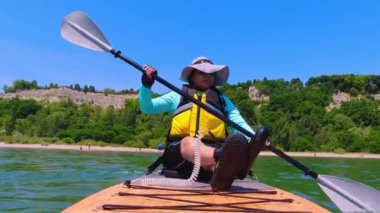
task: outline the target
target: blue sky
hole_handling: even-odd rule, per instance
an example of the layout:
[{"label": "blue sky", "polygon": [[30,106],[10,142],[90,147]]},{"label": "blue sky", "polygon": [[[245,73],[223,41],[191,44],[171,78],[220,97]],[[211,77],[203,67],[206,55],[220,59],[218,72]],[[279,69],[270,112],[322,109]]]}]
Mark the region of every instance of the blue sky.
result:
[{"label": "blue sky", "polygon": [[[61,1],[29,0],[2,1],[0,10],[0,87],[11,84],[15,79],[35,80],[41,85],[47,85],[52,82],[60,85],[81,84],[94,85],[97,89],[112,88],[118,90],[129,88],[137,89],[140,84],[140,73],[120,60],[113,58],[111,54],[95,52],[73,45],[60,37],[60,28],[63,17],[73,11],[80,10],[88,14],[97,24],[108,39],[114,49],[121,50],[123,54],[142,64],[150,64],[158,68],[160,76],[179,87],[182,83],[179,78],[182,68],[187,65],[197,56],[208,56],[217,64],[228,64],[231,72],[229,80],[231,84],[248,80],[267,78],[289,80],[293,78],[299,78],[305,83],[307,79],[314,76],[352,73],[357,74],[380,74],[380,1],[323,0],[317,1],[296,0],[230,1],[204,1],[196,0],[188,1],[172,0],[130,1],[70,0]],[[161,93],[168,90],[156,84],[152,89]]]}]

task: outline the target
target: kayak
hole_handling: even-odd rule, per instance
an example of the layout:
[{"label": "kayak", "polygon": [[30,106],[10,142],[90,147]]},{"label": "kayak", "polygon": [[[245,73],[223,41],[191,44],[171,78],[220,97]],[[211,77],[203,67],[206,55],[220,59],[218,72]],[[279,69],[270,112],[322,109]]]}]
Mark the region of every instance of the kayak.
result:
[{"label": "kayak", "polygon": [[[117,184],[87,197],[71,206],[63,210],[63,213],[89,212],[185,212],[285,212],[329,212],[328,210],[310,201],[286,191],[259,182],[259,181],[248,178],[241,180],[236,180],[228,191],[216,192],[212,191],[209,183],[197,182],[193,182],[188,185],[182,185],[166,183],[165,182],[165,177],[157,174],[144,176],[134,180]],[[158,183],[154,183],[155,179],[164,180]],[[148,183],[141,180],[149,180],[151,184],[145,184]]]}]

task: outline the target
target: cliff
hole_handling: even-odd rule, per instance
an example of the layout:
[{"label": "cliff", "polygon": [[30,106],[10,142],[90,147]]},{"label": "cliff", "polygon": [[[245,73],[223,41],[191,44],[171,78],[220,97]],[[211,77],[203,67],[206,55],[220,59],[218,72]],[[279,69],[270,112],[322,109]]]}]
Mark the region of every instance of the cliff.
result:
[{"label": "cliff", "polygon": [[15,98],[17,97],[21,99],[33,99],[38,101],[57,102],[70,99],[78,104],[89,103],[105,108],[109,106],[113,106],[115,108],[122,108],[126,99],[137,99],[137,94],[110,94],[106,95],[103,93],[86,93],[79,91],[74,90],[66,87],[59,87],[61,88],[43,89],[31,90],[27,90],[11,93],[0,94],[0,98],[7,99]]},{"label": "cliff", "polygon": [[[339,108],[343,102],[351,101],[352,100],[359,99],[363,96],[352,97],[349,93],[347,93],[339,91],[338,92],[332,95],[332,102],[326,108],[327,111],[330,111],[335,108]],[[259,101],[263,101],[266,102],[270,100],[270,97],[262,94],[260,92],[256,87],[252,85],[252,86],[249,87],[249,96],[251,100]],[[375,100],[380,100],[380,93],[376,94],[372,94]]]}]

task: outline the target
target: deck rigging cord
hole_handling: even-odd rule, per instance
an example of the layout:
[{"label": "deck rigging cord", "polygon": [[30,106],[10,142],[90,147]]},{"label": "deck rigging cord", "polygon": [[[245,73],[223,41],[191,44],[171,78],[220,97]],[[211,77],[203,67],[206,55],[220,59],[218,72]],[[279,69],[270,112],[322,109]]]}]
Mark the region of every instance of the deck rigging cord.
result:
[{"label": "deck rigging cord", "polygon": [[198,177],[201,166],[201,158],[200,153],[201,139],[202,137],[199,131],[194,139],[195,143],[194,144],[194,164],[192,172],[189,178],[187,179],[174,178],[162,177],[158,177],[144,176],[140,178],[131,181],[132,186],[133,185],[140,185],[147,186],[151,185],[170,186],[174,186],[184,188],[182,187],[187,187],[193,185],[196,181]]}]

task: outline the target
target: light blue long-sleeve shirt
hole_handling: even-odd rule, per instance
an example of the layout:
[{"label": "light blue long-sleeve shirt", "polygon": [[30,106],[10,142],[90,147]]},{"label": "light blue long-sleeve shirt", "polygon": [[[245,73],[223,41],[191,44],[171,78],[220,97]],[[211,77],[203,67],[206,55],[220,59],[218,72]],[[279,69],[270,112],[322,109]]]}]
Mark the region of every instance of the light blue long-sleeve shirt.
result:
[{"label": "light blue long-sleeve shirt", "polygon": [[[174,113],[178,106],[181,100],[181,96],[173,91],[170,92],[156,98],[152,98],[152,93],[151,89],[141,86],[138,99],[141,111],[146,114],[154,114],[166,112]],[[230,120],[254,134],[253,130],[246,122],[242,117],[240,113],[236,107],[228,97],[223,95],[225,102],[225,110],[227,113]],[[238,130],[233,130],[236,131]]]}]

